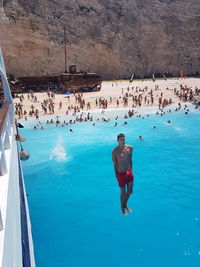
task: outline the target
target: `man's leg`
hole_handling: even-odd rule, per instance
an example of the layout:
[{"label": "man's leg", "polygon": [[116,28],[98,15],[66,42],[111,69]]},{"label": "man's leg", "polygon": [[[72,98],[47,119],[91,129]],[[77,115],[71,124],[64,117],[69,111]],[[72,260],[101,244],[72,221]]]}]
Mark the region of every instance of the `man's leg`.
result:
[{"label": "man's leg", "polygon": [[20,136],[18,129],[17,119],[16,121],[15,119],[16,130],[17,132],[15,137],[16,139],[16,141],[24,142],[26,139]]},{"label": "man's leg", "polygon": [[16,141],[24,142],[26,139],[22,137],[18,134],[16,136]]},{"label": "man's leg", "polygon": [[133,189],[133,182],[132,181],[128,183],[127,186],[127,192],[125,194],[125,208],[130,212],[132,212],[132,210],[128,208],[127,203],[129,198],[132,193]]},{"label": "man's leg", "polygon": [[120,187],[121,192],[120,195],[121,206],[122,214],[126,216],[127,214],[125,210],[126,202],[126,190],[125,185],[124,187]]}]

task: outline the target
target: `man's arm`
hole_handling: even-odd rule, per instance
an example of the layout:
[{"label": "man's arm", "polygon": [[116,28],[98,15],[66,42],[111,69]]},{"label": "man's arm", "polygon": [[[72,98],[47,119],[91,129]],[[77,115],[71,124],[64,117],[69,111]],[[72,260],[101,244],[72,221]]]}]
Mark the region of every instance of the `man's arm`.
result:
[{"label": "man's arm", "polygon": [[118,170],[117,158],[114,150],[112,152],[112,158],[114,166],[114,168],[116,176],[117,176]]}]

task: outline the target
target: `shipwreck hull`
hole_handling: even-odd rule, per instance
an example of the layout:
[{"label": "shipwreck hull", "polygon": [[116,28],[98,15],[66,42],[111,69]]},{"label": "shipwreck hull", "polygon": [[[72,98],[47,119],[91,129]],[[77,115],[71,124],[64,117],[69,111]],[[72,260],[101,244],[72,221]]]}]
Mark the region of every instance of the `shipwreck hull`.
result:
[{"label": "shipwreck hull", "polygon": [[75,65],[71,65],[70,72],[63,73],[59,75],[36,76],[25,77],[21,77],[17,78],[17,81],[12,84],[12,91],[16,93],[24,92],[28,92],[30,89],[34,92],[45,91],[49,89],[51,90],[54,89],[58,91],[64,92],[68,91],[69,92],[84,91],[82,92],[92,91],[96,91],[100,90],[102,81],[102,77],[95,73],[80,72],[76,72],[76,68],[71,69]]},{"label": "shipwreck hull", "polygon": [[53,84],[58,84],[59,80],[59,76],[33,76],[31,77],[19,77],[18,79],[18,83],[26,85],[28,84],[29,85],[44,85],[52,83]]},{"label": "shipwreck hull", "polygon": [[99,75],[92,73],[85,73],[87,74],[81,73],[72,74],[68,73],[63,73],[60,77],[60,81],[62,85],[62,90],[65,91],[73,92],[78,91],[91,91],[100,90],[102,79]]},{"label": "shipwreck hull", "polygon": [[101,87],[101,82],[99,81],[85,81],[84,83],[80,81],[76,81],[78,82],[64,82],[62,86],[62,91],[65,92],[67,91],[70,92],[83,91],[81,92],[92,91],[99,91]]}]

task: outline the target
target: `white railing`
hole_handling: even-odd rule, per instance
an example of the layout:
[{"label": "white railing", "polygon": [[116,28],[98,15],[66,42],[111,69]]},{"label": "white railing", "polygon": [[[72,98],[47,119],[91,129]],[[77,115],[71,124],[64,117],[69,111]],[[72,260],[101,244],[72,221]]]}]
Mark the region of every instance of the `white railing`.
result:
[{"label": "white railing", "polygon": [[[7,78],[6,74],[6,70],[3,57],[2,55],[1,46],[0,49],[0,72],[1,80],[3,88],[4,96],[4,101],[5,101],[3,105],[0,109],[0,176],[7,174],[8,170],[8,163],[6,157],[6,153],[5,151],[10,149],[11,147],[10,139],[11,133],[11,128],[14,124],[14,104],[11,93],[9,84]],[[3,228],[2,218],[1,213],[1,206],[0,209],[0,230],[4,229]]]},{"label": "white railing", "polygon": [[[29,267],[35,267],[34,255],[30,220],[23,178],[19,157],[16,139],[17,130],[14,119],[14,104],[10,90],[9,84],[6,75],[6,71],[2,54],[0,48],[0,77],[3,85],[4,101],[3,105],[0,109],[0,267],[8,267],[15,266],[20,267],[24,266]],[[21,190],[22,186],[20,188],[19,180],[23,186],[23,190]],[[27,227],[22,228],[23,224]],[[25,247],[28,246],[29,250]]]},{"label": "white railing", "polygon": [[[10,104],[8,103],[4,103],[2,108],[0,110],[0,176],[3,176],[7,174],[8,172],[9,157],[6,157],[6,149],[8,152],[11,148],[11,129],[10,110]],[[0,231],[4,229],[3,222],[2,218],[1,207],[0,208]]]},{"label": "white railing", "polygon": [[[2,108],[0,110],[0,176],[1,176],[5,175],[8,171],[8,161],[7,163],[5,152],[6,154],[6,150],[9,150],[11,147],[10,139],[11,133],[11,129],[10,110],[10,104],[8,103],[4,103]],[[13,126],[13,123],[12,124]]]}]

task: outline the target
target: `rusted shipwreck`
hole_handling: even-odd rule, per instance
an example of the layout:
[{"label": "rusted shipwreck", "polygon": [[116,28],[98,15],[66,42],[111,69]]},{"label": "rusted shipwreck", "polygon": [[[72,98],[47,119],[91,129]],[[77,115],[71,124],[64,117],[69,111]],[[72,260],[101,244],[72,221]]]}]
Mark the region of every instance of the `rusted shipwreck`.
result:
[{"label": "rusted shipwreck", "polygon": [[102,77],[96,73],[82,72],[77,72],[76,65],[69,65],[69,72],[65,72],[58,75],[35,76],[23,77],[19,77],[14,81],[10,81],[12,91],[16,93],[25,92],[29,92],[27,91],[31,90],[35,92],[38,92],[50,89],[54,89],[61,92],[85,92],[98,91],[101,89]]}]

